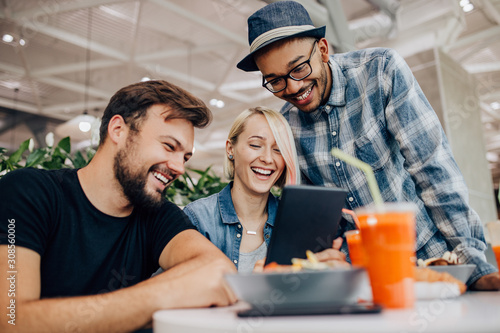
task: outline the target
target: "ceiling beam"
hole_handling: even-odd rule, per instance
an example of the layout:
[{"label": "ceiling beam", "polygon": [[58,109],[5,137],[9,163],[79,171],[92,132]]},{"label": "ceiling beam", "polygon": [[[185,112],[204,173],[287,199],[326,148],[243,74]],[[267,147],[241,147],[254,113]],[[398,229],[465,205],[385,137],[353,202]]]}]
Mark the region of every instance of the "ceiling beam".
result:
[{"label": "ceiling beam", "polygon": [[500,34],[500,26],[496,26],[491,28],[490,28],[474,34],[468,35],[466,37],[462,38],[451,44],[444,47],[444,51],[448,52],[454,49],[467,47],[482,40],[490,40],[497,39]]},{"label": "ceiling beam", "polygon": [[64,74],[84,71],[87,69],[87,65],[93,70],[114,67],[121,65],[124,62],[117,60],[92,60],[88,62],[79,62],[61,65],[47,67],[31,71],[32,75],[39,77],[58,75]]},{"label": "ceiling beam", "polygon": [[353,33],[350,29],[340,0],[322,0],[323,5],[327,8],[327,16],[326,23],[330,33],[335,35],[335,39],[338,43],[334,46],[336,52],[345,52],[352,51],[357,49],[356,44]]},{"label": "ceiling beam", "polygon": [[483,63],[478,63],[464,66],[467,71],[468,72],[472,74],[479,74],[491,72],[500,71],[500,61],[495,62]]},{"label": "ceiling beam", "polygon": [[53,105],[44,107],[44,112],[55,114],[61,114],[61,116],[66,116],[68,120],[74,117],[74,112],[78,112],[81,113],[86,107],[89,111],[97,108],[100,109],[104,109],[108,105],[109,101],[107,100],[101,100],[97,101],[89,101],[86,103],[83,101],[81,101],[70,103],[57,104]]},{"label": "ceiling beam", "polygon": [[481,101],[499,100],[500,100],[500,91],[495,91],[490,93],[482,94],[480,97]]},{"label": "ceiling beam", "polygon": [[202,26],[211,30],[215,32],[220,35],[225,37],[240,45],[248,47],[248,43],[246,39],[224,27],[222,27],[203,17],[198,15],[193,12],[175,4],[169,1],[163,0],[149,0],[149,1],[169,10],[173,12],[198,25]]},{"label": "ceiling beam", "polygon": [[[186,56],[190,54],[195,54],[204,53],[213,50],[219,50],[223,48],[228,48],[235,45],[231,43],[217,43],[219,44],[214,44],[195,47],[191,49],[185,48],[172,49],[170,48],[158,52],[135,56],[135,62],[155,61],[154,60]],[[32,74],[38,77],[58,75],[75,72],[84,71],[86,70],[87,62],[77,62],[62,65],[52,66],[32,71]],[[92,70],[109,68],[118,66],[123,64],[123,61],[117,60],[110,60],[104,59],[102,60],[92,60],[89,62],[89,66]]]},{"label": "ceiling beam", "polygon": [[498,25],[500,25],[500,13],[496,8],[492,1],[488,0],[476,0],[476,5],[478,5],[483,8],[483,11],[486,16]]},{"label": "ceiling beam", "polygon": [[60,1],[39,1],[36,3],[37,5],[25,10],[13,13],[11,18],[15,20],[19,20],[40,21],[40,17],[58,14],[66,12],[73,11],[106,5],[114,4],[115,3],[130,2],[130,0],[87,0],[85,1],[62,2]]},{"label": "ceiling beam", "polygon": [[36,78],[40,81],[47,84],[63,89],[79,93],[83,93],[88,92],[88,95],[91,96],[101,98],[108,99],[114,94],[110,92],[106,92],[101,89],[97,89],[92,87],[86,87],[85,84],[82,84],[67,80],[59,78],[53,77],[42,77],[40,78]]},{"label": "ceiling beam", "polygon": [[234,47],[234,43],[228,43],[227,42],[223,43],[209,44],[200,46],[179,48],[175,49],[170,48],[160,51],[136,56],[136,62],[152,61],[154,60],[170,58],[175,57],[183,57],[195,54],[204,53],[215,50],[218,50],[231,47]]},{"label": "ceiling beam", "polygon": [[71,44],[76,45],[84,49],[90,48],[94,52],[95,52],[117,59],[124,61],[128,61],[129,59],[128,55],[124,53],[102,44],[94,41],[88,41],[86,37],[84,37],[53,27],[47,25],[34,22],[28,23],[34,26],[31,28],[38,32],[46,35],[66,42]]},{"label": "ceiling beam", "polygon": [[[83,93],[87,90],[84,84],[76,83],[72,81],[54,77],[39,77],[35,75],[32,75],[32,78],[44,83],[60,88],[71,91],[79,93]],[[0,62],[0,70],[10,73],[24,76],[26,75],[25,71],[21,68],[17,66],[11,64],[5,63]],[[108,99],[113,94],[108,92],[103,92],[102,89],[96,89],[89,86],[88,92],[89,96]]]},{"label": "ceiling beam", "polygon": [[1,97],[0,98],[0,106],[1,106],[15,110],[23,111],[29,113],[35,114],[52,118],[56,119],[67,120],[67,117],[66,117],[59,115],[46,114],[45,112],[39,112],[38,109],[31,104],[26,103],[18,101],[13,101],[12,99],[8,99]]},{"label": "ceiling beam", "polygon": [[201,79],[197,78],[170,68],[163,67],[156,64],[143,64],[139,66],[145,69],[150,70],[154,67],[155,72],[159,74],[167,77],[171,77],[186,83],[208,91],[215,91],[215,84],[211,82]]}]

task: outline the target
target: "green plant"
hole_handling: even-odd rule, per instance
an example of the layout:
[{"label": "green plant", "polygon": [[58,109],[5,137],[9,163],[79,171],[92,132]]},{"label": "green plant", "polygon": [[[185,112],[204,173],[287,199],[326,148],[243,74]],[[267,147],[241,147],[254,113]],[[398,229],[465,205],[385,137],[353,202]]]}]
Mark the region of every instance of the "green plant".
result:
[{"label": "green plant", "polygon": [[[211,165],[205,170],[190,169],[183,175],[176,179],[166,191],[165,197],[179,206],[184,206],[193,201],[220,192],[228,183],[222,181],[220,177],[215,174],[211,169]],[[200,176],[196,182],[193,180],[188,171],[199,174]]]},{"label": "green plant", "polygon": [[[96,150],[88,148],[85,155],[79,151],[71,155],[71,146],[69,137],[65,137],[59,141],[58,145],[34,149],[30,149],[30,144],[32,144],[32,139],[25,140],[16,151],[7,156],[8,149],[0,147],[0,177],[6,173],[20,168],[31,167],[45,169],[76,168],[80,168],[88,164],[94,155]],[[27,150],[30,153],[26,154]]]}]

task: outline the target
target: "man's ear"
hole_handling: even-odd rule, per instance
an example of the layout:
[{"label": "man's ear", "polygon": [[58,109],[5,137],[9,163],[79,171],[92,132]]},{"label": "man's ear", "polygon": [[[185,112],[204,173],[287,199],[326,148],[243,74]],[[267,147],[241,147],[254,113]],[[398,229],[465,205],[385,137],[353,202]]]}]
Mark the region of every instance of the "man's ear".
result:
[{"label": "man's ear", "polygon": [[114,115],[110,120],[108,124],[108,136],[114,143],[118,143],[123,140],[127,138],[129,130],[128,126],[125,122],[122,116],[118,115]]},{"label": "man's ear", "polygon": [[325,39],[327,38],[321,38],[318,42],[318,47],[321,54],[322,60],[324,63],[328,63],[329,59],[329,45],[327,40]]}]

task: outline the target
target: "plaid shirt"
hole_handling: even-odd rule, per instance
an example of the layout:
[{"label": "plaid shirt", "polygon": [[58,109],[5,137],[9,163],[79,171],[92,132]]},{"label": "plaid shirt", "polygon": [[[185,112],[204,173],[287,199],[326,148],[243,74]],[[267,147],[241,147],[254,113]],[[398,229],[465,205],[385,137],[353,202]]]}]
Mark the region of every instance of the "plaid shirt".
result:
[{"label": "plaid shirt", "polygon": [[[327,103],[312,113],[301,112],[288,102],[281,111],[289,122],[295,137],[300,166],[305,182],[320,186],[339,187],[349,190],[345,207],[351,209],[367,205],[373,202],[365,176],[362,171],[332,156],[329,151],[335,147],[367,163],[372,167],[384,201],[388,202],[403,201],[413,202],[418,206],[416,256],[423,259],[442,256],[445,251],[454,251],[463,263],[473,263],[478,266],[468,281],[469,285],[483,275],[494,272],[495,268],[486,262],[484,252],[486,248],[482,224],[477,214],[468,204],[468,190],[450,148],[437,116],[425,97],[411,71],[401,56],[392,50],[377,48],[332,55],[329,63],[333,78],[331,94]],[[339,229],[339,235],[349,229],[355,228],[351,218],[345,215],[346,220]],[[341,250],[348,255],[345,241]]]}]

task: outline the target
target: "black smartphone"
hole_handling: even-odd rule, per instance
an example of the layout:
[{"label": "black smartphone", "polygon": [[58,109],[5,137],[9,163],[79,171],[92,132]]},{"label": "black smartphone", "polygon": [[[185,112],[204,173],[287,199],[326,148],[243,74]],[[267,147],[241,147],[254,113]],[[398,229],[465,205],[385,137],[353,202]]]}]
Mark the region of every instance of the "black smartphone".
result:
[{"label": "black smartphone", "polygon": [[326,305],[322,304],[314,305],[309,304],[305,305],[283,305],[274,307],[271,311],[270,309],[263,310],[255,307],[237,312],[238,317],[256,317],[279,316],[323,315],[359,314],[379,313],[383,310],[380,305],[369,303],[356,303],[358,304],[334,305]]}]

